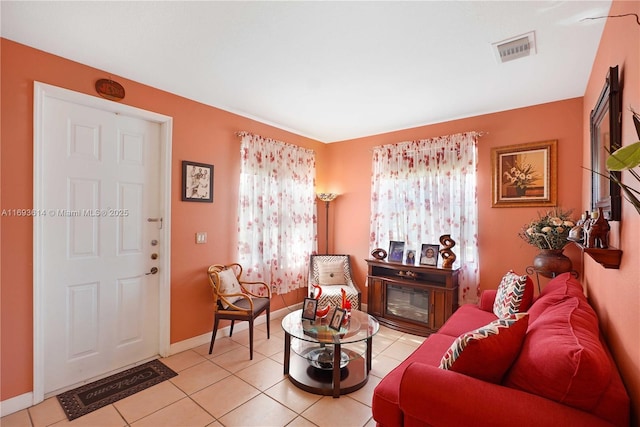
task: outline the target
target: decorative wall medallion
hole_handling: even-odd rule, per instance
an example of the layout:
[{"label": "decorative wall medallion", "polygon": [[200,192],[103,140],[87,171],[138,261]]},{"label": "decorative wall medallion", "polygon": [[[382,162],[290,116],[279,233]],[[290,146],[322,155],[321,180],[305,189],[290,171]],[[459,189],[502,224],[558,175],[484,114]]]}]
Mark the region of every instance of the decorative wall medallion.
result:
[{"label": "decorative wall medallion", "polygon": [[125,96],[125,91],[122,85],[116,82],[109,79],[100,79],[96,81],[95,86],[97,93],[101,96],[107,99],[114,101],[118,101],[122,100]]}]

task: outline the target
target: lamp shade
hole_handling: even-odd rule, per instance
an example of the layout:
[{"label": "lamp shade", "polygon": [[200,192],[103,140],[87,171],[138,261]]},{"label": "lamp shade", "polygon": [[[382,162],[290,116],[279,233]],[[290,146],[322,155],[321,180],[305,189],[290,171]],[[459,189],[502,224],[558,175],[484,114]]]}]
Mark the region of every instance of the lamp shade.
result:
[{"label": "lamp shade", "polygon": [[318,193],[317,196],[321,201],[328,202],[333,201],[338,195],[339,194],[333,193]]}]

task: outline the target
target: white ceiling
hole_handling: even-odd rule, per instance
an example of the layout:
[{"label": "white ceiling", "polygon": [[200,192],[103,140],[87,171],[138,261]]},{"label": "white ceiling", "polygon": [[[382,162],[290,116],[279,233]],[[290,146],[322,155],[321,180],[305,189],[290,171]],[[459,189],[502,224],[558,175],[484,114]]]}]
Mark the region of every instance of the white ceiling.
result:
[{"label": "white ceiling", "polygon": [[[1,1],[2,37],[200,102],[264,122],[326,143],[532,105],[583,96],[605,21],[582,19],[608,15],[611,1],[338,1],[284,2],[156,1],[130,2],[72,1]],[[535,30],[538,54],[499,65],[491,44]]]}]

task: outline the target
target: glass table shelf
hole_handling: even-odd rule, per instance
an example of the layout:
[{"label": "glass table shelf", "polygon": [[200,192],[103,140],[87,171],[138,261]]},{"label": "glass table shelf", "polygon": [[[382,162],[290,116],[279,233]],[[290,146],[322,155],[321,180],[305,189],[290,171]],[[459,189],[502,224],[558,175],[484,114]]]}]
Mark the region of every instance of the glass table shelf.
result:
[{"label": "glass table shelf", "polygon": [[378,321],[372,316],[360,311],[352,310],[350,321],[338,330],[330,329],[327,318],[314,321],[302,319],[302,310],[298,310],[287,315],[282,321],[282,326],[285,333],[285,351],[284,372],[295,385],[309,392],[336,397],[357,390],[366,384],[371,367],[372,339],[379,329]]}]

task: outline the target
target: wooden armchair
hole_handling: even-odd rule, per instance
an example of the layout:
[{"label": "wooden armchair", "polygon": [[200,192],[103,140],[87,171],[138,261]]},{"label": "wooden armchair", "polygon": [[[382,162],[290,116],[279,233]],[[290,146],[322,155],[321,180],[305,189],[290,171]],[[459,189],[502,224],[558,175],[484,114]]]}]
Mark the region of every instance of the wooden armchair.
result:
[{"label": "wooden armchair", "polygon": [[[214,321],[209,353],[212,354],[215,339],[220,320],[231,320],[229,336],[232,336],[235,321],[249,321],[250,359],[253,359],[253,327],[255,318],[263,312],[266,312],[267,338],[270,338],[270,306],[271,290],[265,282],[249,282],[241,280],[242,266],[236,263],[225,265],[211,265],[208,269],[208,277],[212,288],[214,301]],[[255,294],[249,290],[247,285],[260,285]]]}]

